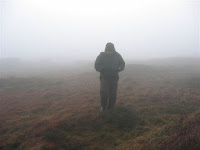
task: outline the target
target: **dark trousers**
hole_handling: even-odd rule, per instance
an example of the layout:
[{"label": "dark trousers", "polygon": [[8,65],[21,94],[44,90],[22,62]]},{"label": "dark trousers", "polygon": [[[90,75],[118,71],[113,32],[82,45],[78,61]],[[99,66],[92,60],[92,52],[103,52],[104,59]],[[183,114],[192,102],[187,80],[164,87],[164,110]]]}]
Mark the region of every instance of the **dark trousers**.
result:
[{"label": "dark trousers", "polygon": [[106,79],[104,78],[100,78],[100,87],[101,103],[101,107],[104,109],[106,109],[106,107],[109,109],[113,108],[116,102],[117,92],[118,82],[118,78],[110,78]]}]

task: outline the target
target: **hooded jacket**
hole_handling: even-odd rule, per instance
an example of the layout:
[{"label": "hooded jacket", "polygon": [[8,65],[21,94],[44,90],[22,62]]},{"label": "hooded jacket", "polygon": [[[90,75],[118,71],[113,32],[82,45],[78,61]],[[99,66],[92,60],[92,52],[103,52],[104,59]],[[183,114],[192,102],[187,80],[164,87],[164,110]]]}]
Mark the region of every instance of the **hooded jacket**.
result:
[{"label": "hooded jacket", "polygon": [[[118,73],[119,72],[125,69],[125,63],[123,59],[119,53],[115,51],[114,46],[112,43],[107,43],[105,50],[105,52],[101,52],[99,56],[96,59],[95,63],[95,67],[96,71],[100,72],[100,78],[113,78],[115,77],[119,78]],[[107,51],[112,51],[112,54],[107,53]]]}]

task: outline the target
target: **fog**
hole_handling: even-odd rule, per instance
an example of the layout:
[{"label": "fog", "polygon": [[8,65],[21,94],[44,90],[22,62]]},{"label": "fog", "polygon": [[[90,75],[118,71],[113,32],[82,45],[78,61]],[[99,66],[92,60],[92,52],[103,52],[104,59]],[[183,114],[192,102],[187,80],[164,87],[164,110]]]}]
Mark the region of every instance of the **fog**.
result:
[{"label": "fog", "polygon": [[1,44],[1,58],[13,57],[27,59],[40,59],[52,61],[69,61],[88,60],[93,61],[100,52],[103,51],[107,42],[113,42],[118,52],[123,56],[125,60],[153,58],[178,57],[191,57],[200,55],[199,44],[199,23],[200,19],[199,0],[190,0],[186,1],[180,0],[142,0],[138,1],[124,0],[112,0],[108,1],[104,0],[99,1],[89,0],[82,1],[78,0],[71,1],[57,0],[1,0]]},{"label": "fog", "polygon": [[[96,149],[123,150],[200,150],[200,43],[200,0],[0,0],[0,150],[24,150],[28,149],[41,150],[51,150],[55,149],[66,150]],[[96,59],[103,50],[108,50]],[[115,49],[122,57],[113,51]]]}]

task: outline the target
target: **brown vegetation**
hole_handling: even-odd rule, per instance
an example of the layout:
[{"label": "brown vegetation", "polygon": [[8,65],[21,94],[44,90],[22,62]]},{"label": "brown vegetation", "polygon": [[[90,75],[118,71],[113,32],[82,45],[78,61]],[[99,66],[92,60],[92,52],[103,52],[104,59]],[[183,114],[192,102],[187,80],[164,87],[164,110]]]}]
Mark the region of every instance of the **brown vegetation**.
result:
[{"label": "brown vegetation", "polygon": [[125,72],[120,74],[118,97],[116,107],[113,111],[106,111],[102,113],[99,110],[100,99],[99,92],[99,81],[97,73],[84,73],[66,77],[38,78],[40,77],[28,78],[8,78],[0,79],[0,149],[5,150],[19,149],[40,150],[82,150],[102,150],[106,149],[129,150],[198,150],[200,146],[200,84],[199,76],[191,76],[187,74],[179,74],[172,71],[166,72],[160,71],[158,67],[152,71],[151,68],[145,69],[145,66],[134,74],[134,69],[138,69],[138,67],[128,66]]}]

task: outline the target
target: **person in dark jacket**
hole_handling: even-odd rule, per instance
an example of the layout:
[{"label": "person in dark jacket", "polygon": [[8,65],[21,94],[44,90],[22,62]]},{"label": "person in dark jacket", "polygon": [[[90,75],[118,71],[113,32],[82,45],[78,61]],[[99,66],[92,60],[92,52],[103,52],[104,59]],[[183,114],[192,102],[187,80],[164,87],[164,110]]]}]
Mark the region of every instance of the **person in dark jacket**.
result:
[{"label": "person in dark jacket", "polygon": [[110,43],[107,43],[105,48],[105,52],[101,52],[99,56],[96,59],[95,63],[95,67],[96,71],[100,72],[100,86],[101,104],[101,111],[104,111],[106,108],[111,109],[113,108],[116,102],[117,90],[118,83],[119,77],[118,73],[121,71],[123,71],[125,67],[125,63],[121,55],[117,52],[115,50],[114,44],[109,42]]}]

